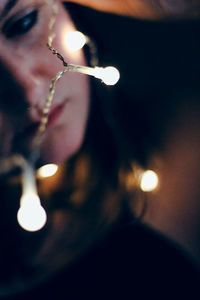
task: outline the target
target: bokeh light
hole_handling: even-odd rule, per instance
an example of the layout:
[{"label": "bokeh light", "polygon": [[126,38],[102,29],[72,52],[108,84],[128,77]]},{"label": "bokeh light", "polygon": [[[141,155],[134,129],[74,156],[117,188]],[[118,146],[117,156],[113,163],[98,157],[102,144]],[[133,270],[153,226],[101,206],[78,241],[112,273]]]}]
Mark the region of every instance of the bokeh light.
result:
[{"label": "bokeh light", "polygon": [[147,170],[142,173],[140,177],[140,187],[144,192],[148,192],[152,191],[156,189],[158,185],[158,176],[155,172],[151,170]]},{"label": "bokeh light", "polygon": [[66,46],[70,51],[74,52],[80,50],[85,45],[87,40],[85,35],[82,33],[78,31],[73,31],[71,32],[67,32],[65,36],[65,42]]},{"label": "bokeh light", "polygon": [[45,178],[50,177],[55,175],[58,170],[58,165],[54,164],[48,164],[43,166],[37,170],[37,176],[41,178]]},{"label": "bokeh light", "polygon": [[21,201],[21,205],[18,211],[17,215],[17,219],[20,226],[27,231],[28,231],[32,232],[37,231],[44,227],[46,223],[47,217],[46,213],[44,209],[40,204],[40,201],[38,196],[33,194],[27,194],[22,196]]}]

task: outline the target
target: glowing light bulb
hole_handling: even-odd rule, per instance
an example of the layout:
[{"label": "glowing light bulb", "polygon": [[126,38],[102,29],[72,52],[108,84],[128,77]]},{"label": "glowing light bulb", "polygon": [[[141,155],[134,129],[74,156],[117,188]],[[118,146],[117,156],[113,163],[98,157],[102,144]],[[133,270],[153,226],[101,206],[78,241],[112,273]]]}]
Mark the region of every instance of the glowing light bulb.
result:
[{"label": "glowing light bulb", "polygon": [[87,41],[86,36],[82,33],[78,31],[75,31],[71,32],[67,32],[65,36],[65,42],[68,49],[73,52],[80,50],[85,45]]},{"label": "glowing light bulb", "polygon": [[28,161],[25,162],[23,169],[23,177],[22,175],[23,191],[22,196],[20,200],[20,207],[17,214],[17,219],[20,226],[24,229],[31,232],[40,230],[45,224],[47,219],[47,216],[45,211],[41,205],[39,197],[37,193],[36,182],[35,177],[35,173],[33,165]]},{"label": "glowing light bulb", "polygon": [[66,67],[66,71],[75,72],[76,72],[89,75],[102,80],[105,84],[110,85],[115,85],[118,81],[120,78],[120,74],[118,70],[114,67],[112,67],[110,66],[105,68],[101,67],[93,67],[95,68],[83,66],[70,64]]},{"label": "glowing light bulb", "polygon": [[156,189],[158,185],[158,178],[157,174],[153,171],[152,170],[148,170],[146,171],[141,174],[140,181],[140,187],[143,191],[148,192],[152,191]]},{"label": "glowing light bulb", "polygon": [[17,218],[18,222],[22,228],[28,231],[32,232],[40,230],[45,224],[47,219],[46,213],[44,209],[40,204],[40,200],[37,194],[26,194],[26,195],[22,195],[21,200],[21,205],[19,209],[17,214]]},{"label": "glowing light bulb", "polygon": [[110,66],[105,68],[95,67],[94,71],[94,75],[95,77],[100,79],[107,85],[115,85],[118,81],[120,78],[120,74],[118,70],[114,67]]},{"label": "glowing light bulb", "polygon": [[40,178],[45,178],[50,177],[56,174],[57,170],[58,170],[58,166],[55,164],[49,164],[45,165],[38,169],[37,174]]}]

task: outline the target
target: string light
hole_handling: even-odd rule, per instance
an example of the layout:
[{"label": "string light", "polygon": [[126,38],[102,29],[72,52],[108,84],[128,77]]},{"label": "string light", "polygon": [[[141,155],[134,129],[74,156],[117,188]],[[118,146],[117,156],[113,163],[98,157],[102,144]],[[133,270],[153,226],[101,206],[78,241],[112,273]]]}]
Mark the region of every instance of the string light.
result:
[{"label": "string light", "polygon": [[[101,80],[108,85],[113,85],[117,83],[120,77],[119,71],[115,68],[110,66],[110,67],[101,68],[96,66],[98,62],[96,47],[92,41],[82,33],[77,31],[72,33],[66,37],[66,42],[73,51],[81,49],[86,43],[88,44],[92,57],[90,62],[93,67],[80,66],[67,63],[64,58],[52,45],[54,39],[56,35],[54,31],[54,27],[57,15],[58,15],[58,8],[57,3],[52,0],[45,0],[52,8],[52,15],[50,19],[49,26],[50,33],[49,33],[47,45],[50,51],[62,61],[64,69],[58,72],[51,82],[48,96],[47,96],[40,125],[32,142],[32,148],[29,159],[27,160],[20,155],[15,155],[9,159],[4,160],[0,168],[0,173],[8,172],[18,165],[23,170],[22,175],[22,188],[23,192],[20,201],[20,207],[17,214],[17,219],[20,226],[24,229],[31,232],[39,230],[46,224],[47,216],[45,211],[40,202],[40,199],[37,192],[34,165],[37,161],[42,138],[46,128],[49,113],[55,92],[56,84],[59,79],[68,71],[90,75]],[[57,165],[51,165],[50,169],[47,171],[47,165],[43,169],[43,173],[42,177],[53,176],[57,170]]]},{"label": "string light", "polygon": [[111,67],[101,68],[96,67],[94,71],[95,71],[95,75],[93,75],[97,78],[102,79],[103,82],[107,85],[114,85],[118,82],[120,78],[120,74],[117,68],[110,66]]},{"label": "string light", "polygon": [[82,66],[70,64],[67,66],[67,70],[72,72],[76,72],[89,75],[102,80],[106,85],[115,85],[118,81],[120,77],[120,73],[119,72],[115,67],[111,67],[111,66],[105,68],[101,67],[93,67],[95,68]]},{"label": "string light", "polygon": [[31,232],[40,230],[45,224],[47,219],[46,213],[44,209],[41,205],[39,197],[37,193],[35,178],[35,173],[33,168],[31,164],[27,163],[24,167],[23,176],[22,187],[23,185],[23,191],[22,196],[20,200],[20,207],[17,214],[17,219],[20,226],[24,229]]},{"label": "string light", "polygon": [[99,61],[98,58],[97,48],[95,44],[92,39],[88,36],[79,31],[70,31],[68,28],[64,29],[63,38],[65,47],[72,52],[75,52],[81,49],[86,45],[88,46],[90,55],[89,62],[91,64],[89,65],[94,67],[97,66]]},{"label": "string light", "polygon": [[[105,68],[96,66],[98,59],[96,55],[96,48],[93,42],[89,38],[79,31],[71,32],[67,33],[65,42],[66,42],[68,48],[72,51],[78,51],[87,43],[91,51],[93,59],[91,62],[92,67],[75,65],[67,63],[64,58],[52,45],[55,36],[54,27],[58,11],[58,7],[54,1],[45,0],[52,6],[52,15],[49,24],[49,28],[50,32],[47,45],[50,51],[62,61],[64,69],[58,72],[51,82],[48,95],[46,99],[45,106],[43,110],[43,116],[38,130],[32,144],[32,151],[30,156],[32,159],[27,161],[23,156],[16,155],[6,160],[1,164],[0,173],[9,171],[16,166],[18,166],[23,169],[22,180],[23,192],[20,201],[20,207],[17,214],[17,219],[21,227],[26,230],[31,232],[39,230],[46,224],[47,218],[46,212],[42,206],[37,192],[34,165],[37,159],[40,146],[42,141],[42,137],[45,131],[48,120],[48,116],[55,92],[56,84],[59,79],[67,72],[77,72],[89,75],[101,80],[107,85],[115,85],[120,78],[120,74],[116,67],[110,66]],[[143,171],[139,170],[138,175],[140,187],[145,193],[156,189],[158,185],[158,175],[152,170]],[[40,168],[37,173],[38,176],[43,178],[52,176],[58,171],[58,166],[54,164],[49,164]]]},{"label": "string light", "polygon": [[36,195],[27,194],[27,195],[22,196],[21,201],[23,201],[23,204],[18,211],[17,215],[17,219],[19,224],[24,230],[32,232],[37,231],[43,228],[46,222],[47,218],[46,213],[44,209],[41,205],[38,204],[40,198]]},{"label": "string light", "polygon": [[78,31],[73,31],[71,32],[67,32],[65,36],[65,42],[68,49],[73,52],[77,51],[83,48],[87,41],[87,39],[85,35],[82,32]]},{"label": "string light", "polygon": [[142,172],[139,177],[140,185],[141,190],[145,192],[149,192],[155,190],[158,186],[158,176],[155,172],[151,170],[147,170],[147,171]]},{"label": "string light", "polygon": [[55,175],[58,170],[58,166],[55,164],[48,164],[46,165],[45,165],[38,169],[37,173],[38,177],[43,178],[47,178]]}]

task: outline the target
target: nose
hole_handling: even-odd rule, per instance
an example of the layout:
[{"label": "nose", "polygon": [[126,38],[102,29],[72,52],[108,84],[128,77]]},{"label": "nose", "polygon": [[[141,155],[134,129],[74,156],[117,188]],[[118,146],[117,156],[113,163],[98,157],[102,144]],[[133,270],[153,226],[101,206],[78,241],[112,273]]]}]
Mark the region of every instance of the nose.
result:
[{"label": "nose", "polygon": [[21,108],[21,112],[26,113],[31,120],[36,122],[41,119],[41,115],[48,89],[48,85],[45,78],[39,70],[37,65],[32,58],[27,57],[13,56],[8,55],[4,54],[3,56],[0,56],[0,77],[3,84],[1,88],[4,92],[4,99],[7,103],[8,108],[7,109],[14,112],[17,108]]}]

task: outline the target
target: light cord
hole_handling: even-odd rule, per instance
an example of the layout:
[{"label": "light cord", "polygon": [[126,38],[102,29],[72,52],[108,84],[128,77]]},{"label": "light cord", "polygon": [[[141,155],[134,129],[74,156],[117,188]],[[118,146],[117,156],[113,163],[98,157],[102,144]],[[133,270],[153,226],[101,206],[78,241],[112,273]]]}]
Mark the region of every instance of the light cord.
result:
[{"label": "light cord", "polygon": [[[55,39],[56,35],[54,31],[55,24],[56,20],[59,10],[57,3],[53,1],[46,0],[46,2],[52,6],[52,15],[50,19],[48,27],[50,32],[48,38],[47,46],[51,53],[61,60],[62,63],[65,68],[57,73],[57,75],[52,79],[50,84],[49,93],[46,99],[45,105],[43,111],[43,115],[39,127],[32,144],[33,151],[35,149],[39,149],[42,141],[42,138],[45,132],[48,123],[48,119],[50,110],[53,100],[55,92],[56,86],[57,81],[62,78],[65,73],[69,71],[71,72],[75,72],[90,75],[102,80],[105,84],[111,85],[115,84],[119,79],[120,75],[118,70],[113,67],[102,68],[94,66],[98,63],[97,51],[95,45],[91,39],[85,35],[86,41],[90,49],[91,55],[91,63],[92,67],[81,66],[72,64],[68,64],[65,60],[62,54],[59,53],[52,45],[54,39]],[[113,76],[114,71],[114,80],[110,80],[110,76]]]}]

